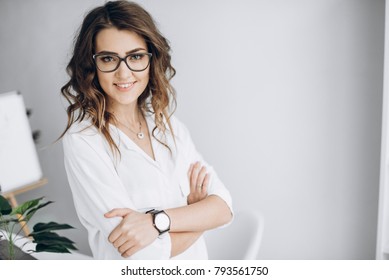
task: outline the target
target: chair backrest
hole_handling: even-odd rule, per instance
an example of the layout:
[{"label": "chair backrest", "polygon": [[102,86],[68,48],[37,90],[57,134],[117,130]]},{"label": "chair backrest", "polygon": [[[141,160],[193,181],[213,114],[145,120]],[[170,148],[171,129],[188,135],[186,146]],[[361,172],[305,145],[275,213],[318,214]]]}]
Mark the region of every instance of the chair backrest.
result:
[{"label": "chair backrest", "polygon": [[205,239],[207,244],[209,259],[228,260],[234,259],[237,260],[253,260],[257,258],[258,253],[261,243],[264,227],[264,218],[261,212],[253,210],[242,210],[234,212],[234,219],[232,223],[226,227],[224,227],[208,231],[205,234]]}]

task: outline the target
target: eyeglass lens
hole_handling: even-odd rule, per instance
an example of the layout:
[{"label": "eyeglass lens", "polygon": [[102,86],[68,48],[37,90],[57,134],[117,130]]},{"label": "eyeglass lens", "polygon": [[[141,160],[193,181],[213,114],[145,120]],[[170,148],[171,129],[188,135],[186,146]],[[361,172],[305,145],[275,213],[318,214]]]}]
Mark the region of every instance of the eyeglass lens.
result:
[{"label": "eyeglass lens", "polygon": [[122,59],[119,56],[110,54],[101,54],[95,55],[96,67],[97,65],[98,69],[104,72],[111,72],[116,70],[119,66],[121,61],[124,60],[128,68],[133,71],[141,71],[145,70],[148,66],[150,61],[150,54],[146,53],[136,53],[128,55]]}]

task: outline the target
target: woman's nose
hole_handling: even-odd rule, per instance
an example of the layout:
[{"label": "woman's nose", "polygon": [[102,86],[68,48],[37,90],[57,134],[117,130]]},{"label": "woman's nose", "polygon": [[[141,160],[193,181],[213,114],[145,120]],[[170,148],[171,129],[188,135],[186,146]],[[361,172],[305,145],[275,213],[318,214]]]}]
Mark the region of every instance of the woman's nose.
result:
[{"label": "woman's nose", "polygon": [[133,75],[132,70],[129,69],[124,61],[121,61],[118,68],[115,72],[115,74],[116,76],[121,78],[126,77],[132,76]]}]

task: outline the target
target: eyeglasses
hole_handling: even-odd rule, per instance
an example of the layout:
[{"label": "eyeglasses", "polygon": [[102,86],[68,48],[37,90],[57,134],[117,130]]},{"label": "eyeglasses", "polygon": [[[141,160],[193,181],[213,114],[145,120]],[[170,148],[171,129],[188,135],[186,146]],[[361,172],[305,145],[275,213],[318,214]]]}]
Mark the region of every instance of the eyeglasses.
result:
[{"label": "eyeglasses", "polygon": [[149,66],[152,55],[151,53],[132,53],[122,58],[115,54],[94,54],[93,57],[97,68],[102,72],[112,72],[118,69],[123,60],[127,66],[130,70],[135,72],[139,72],[143,71]]}]

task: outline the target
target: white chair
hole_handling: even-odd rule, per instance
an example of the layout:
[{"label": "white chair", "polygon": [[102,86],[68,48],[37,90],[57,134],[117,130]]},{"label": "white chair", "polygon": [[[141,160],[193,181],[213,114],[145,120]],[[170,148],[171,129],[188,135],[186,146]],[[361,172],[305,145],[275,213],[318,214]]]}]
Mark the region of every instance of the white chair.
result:
[{"label": "white chair", "polygon": [[207,231],[204,236],[207,244],[209,259],[220,260],[255,260],[257,257],[263,235],[264,225],[264,218],[261,212],[253,210],[242,210],[234,213],[234,219],[232,223],[226,227]]}]

